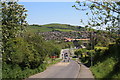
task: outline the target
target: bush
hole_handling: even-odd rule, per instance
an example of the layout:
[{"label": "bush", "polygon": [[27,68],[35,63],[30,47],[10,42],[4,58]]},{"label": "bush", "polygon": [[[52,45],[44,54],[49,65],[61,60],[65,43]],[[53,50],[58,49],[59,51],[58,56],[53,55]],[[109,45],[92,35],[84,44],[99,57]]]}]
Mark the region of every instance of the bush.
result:
[{"label": "bush", "polygon": [[14,65],[14,66],[10,64],[3,63],[2,66],[3,66],[2,73],[3,74],[2,77],[5,78],[15,78],[13,79],[17,78],[21,78],[20,77],[19,75],[21,74],[21,69],[18,65]]},{"label": "bush", "polygon": [[104,49],[106,48],[98,49],[94,50],[97,52],[95,52],[94,61],[94,66],[91,67],[91,69],[96,78],[110,78],[111,79],[120,78],[120,64],[119,66],[120,62],[120,53],[119,55],[120,51],[120,48],[119,41],[117,41],[116,44],[110,44],[108,48]]},{"label": "bush", "polygon": [[[46,69],[46,65],[47,64],[43,63],[48,55],[50,55],[51,57],[52,54],[59,55],[60,51],[54,44],[54,47],[50,46],[51,47],[49,50],[48,43],[43,40],[42,36],[36,33],[32,33],[24,32],[27,25],[25,20],[26,16],[27,16],[25,12],[27,11],[24,7],[23,5],[19,5],[16,1],[14,2],[5,1],[3,2],[2,3],[2,11],[4,12],[2,20],[2,34],[3,40],[2,38],[3,44],[3,46],[2,47],[4,51],[2,51],[3,60],[3,64],[2,71],[4,80],[5,78],[9,78],[9,80],[21,78],[25,78],[32,74],[34,74],[40,71],[42,71]],[[39,71],[38,69],[39,66]]]},{"label": "bush", "polygon": [[[46,42],[42,39],[42,37],[36,34],[30,33],[32,34],[24,34],[25,37],[18,37],[10,39],[6,44],[7,44],[7,46],[6,50],[3,55],[3,71],[2,69],[3,74],[3,78],[12,78],[16,79],[21,78],[25,78],[33,74],[44,71],[46,69],[47,65],[47,60],[46,58],[50,56],[55,55],[59,56],[60,52],[60,50],[59,46],[53,45],[52,43]],[[43,62],[46,61],[46,63]]]},{"label": "bush", "polygon": [[[41,72],[46,69],[44,68],[45,66],[45,64],[44,64],[40,66],[38,67],[40,68],[33,69],[27,68],[23,70],[21,68],[19,65],[13,65],[4,63],[3,66],[4,67],[2,71],[3,75],[2,74],[3,79],[7,78],[14,79],[20,79],[20,80],[24,78],[29,77],[29,76],[39,72]],[[44,65],[44,66],[43,67],[43,65]]]},{"label": "bush", "polygon": [[[19,64],[25,61],[25,59],[29,57],[28,55],[30,55],[32,53],[29,49],[29,45],[26,41],[25,42],[23,38],[19,37],[15,38],[14,38],[8,41],[7,44],[8,46],[4,54],[3,55],[3,61],[9,63],[15,64]],[[27,61],[29,61],[28,59]]]},{"label": "bush", "polygon": [[85,53],[87,51],[85,50],[87,49],[84,48],[76,50],[74,54],[78,57],[78,56],[81,57],[82,57],[82,53]]}]

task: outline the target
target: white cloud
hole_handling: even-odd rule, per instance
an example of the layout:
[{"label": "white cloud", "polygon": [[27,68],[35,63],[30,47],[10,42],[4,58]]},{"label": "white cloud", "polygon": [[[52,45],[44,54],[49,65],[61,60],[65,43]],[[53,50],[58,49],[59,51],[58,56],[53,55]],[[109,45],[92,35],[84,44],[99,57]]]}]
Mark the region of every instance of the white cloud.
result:
[{"label": "white cloud", "polygon": [[75,2],[77,0],[19,0],[19,2]]},{"label": "white cloud", "polygon": [[[26,2],[70,2],[81,1],[79,2],[88,1],[102,1],[100,0],[0,0],[3,1],[13,1]],[[118,0],[101,0],[104,1],[109,1],[107,2],[114,1],[120,1]]]}]

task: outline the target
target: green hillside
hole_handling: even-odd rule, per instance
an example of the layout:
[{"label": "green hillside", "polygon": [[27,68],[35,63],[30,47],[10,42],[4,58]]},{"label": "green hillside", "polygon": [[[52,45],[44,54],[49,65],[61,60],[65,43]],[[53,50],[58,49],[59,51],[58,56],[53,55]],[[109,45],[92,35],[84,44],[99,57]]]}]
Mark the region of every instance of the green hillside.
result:
[{"label": "green hillside", "polygon": [[34,25],[29,25],[28,29],[27,27],[28,31],[36,32],[40,31],[38,32],[42,32],[55,31],[61,31],[65,32],[74,31],[80,31],[78,30],[83,31],[87,28],[85,28],[80,26],[74,26],[66,24],[50,24],[42,25],[38,25],[32,24]]}]

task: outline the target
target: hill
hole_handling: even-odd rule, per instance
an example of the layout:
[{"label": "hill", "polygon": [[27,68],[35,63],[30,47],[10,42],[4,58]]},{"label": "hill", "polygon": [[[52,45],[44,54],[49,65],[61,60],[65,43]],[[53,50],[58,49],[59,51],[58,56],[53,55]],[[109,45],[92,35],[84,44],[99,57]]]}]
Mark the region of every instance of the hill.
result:
[{"label": "hill", "polygon": [[66,24],[52,24],[40,25],[32,24],[34,25],[29,25],[28,30],[34,32],[43,32],[56,31],[68,32],[73,31],[84,31],[87,29],[81,26],[74,26]]},{"label": "hill", "polygon": [[89,32],[87,32],[87,29],[89,29],[81,26],[75,26],[67,24],[52,24],[40,25],[32,24],[34,25],[30,25],[27,27],[27,31],[30,32],[35,32],[36,34],[36,32],[43,36],[45,39],[46,40],[62,40],[65,38],[63,37],[75,38],[73,39],[80,38],[89,38]]},{"label": "hill", "polygon": [[107,32],[108,31],[103,31],[92,29],[79,26],[75,26],[67,24],[50,24],[42,25],[38,25],[32,24],[34,25],[30,25],[27,27],[27,31],[30,32],[36,32],[43,36],[45,39],[46,40],[57,40],[61,41],[59,40],[64,40],[64,37],[77,39],[80,38],[84,39],[89,38],[90,38],[90,37],[91,32],[87,30],[89,30],[94,31],[92,36],[91,37],[95,37],[94,38],[95,43],[94,44],[99,46],[101,45],[105,46],[109,43],[114,42],[116,37],[116,34]]}]

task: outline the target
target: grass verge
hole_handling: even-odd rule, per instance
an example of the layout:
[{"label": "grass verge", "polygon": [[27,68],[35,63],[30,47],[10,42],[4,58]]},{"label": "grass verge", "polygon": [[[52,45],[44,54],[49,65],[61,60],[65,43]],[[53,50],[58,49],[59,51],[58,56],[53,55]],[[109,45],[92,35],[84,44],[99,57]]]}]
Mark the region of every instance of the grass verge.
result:
[{"label": "grass verge", "polygon": [[46,70],[46,68],[54,64],[56,64],[56,63],[61,61],[61,59],[57,59],[53,60],[51,63],[45,63],[41,64],[38,68],[33,69],[27,68],[23,69],[18,65],[14,65],[14,66],[10,64],[5,64],[5,63],[1,66],[5,68],[2,69],[2,80],[11,80],[15,79],[18,80],[22,80],[27,78],[32,75],[42,72],[45,70]]}]

